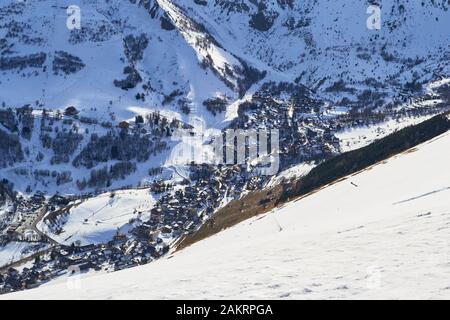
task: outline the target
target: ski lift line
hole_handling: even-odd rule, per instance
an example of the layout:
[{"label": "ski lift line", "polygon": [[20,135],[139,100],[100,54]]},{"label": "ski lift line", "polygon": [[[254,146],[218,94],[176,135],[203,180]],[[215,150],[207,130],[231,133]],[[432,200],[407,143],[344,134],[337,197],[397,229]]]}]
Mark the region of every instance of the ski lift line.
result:
[{"label": "ski lift line", "polygon": [[[99,220],[96,222],[102,223],[106,221],[108,221],[112,220],[116,218],[122,217],[130,215],[130,214],[135,215],[134,210],[132,213],[131,211],[123,214],[117,215],[113,217],[107,218],[100,220]],[[139,215],[139,213],[136,213],[136,215]]]},{"label": "ski lift line", "polygon": [[89,216],[87,217],[90,218],[91,218],[98,213],[104,209],[109,205],[110,205],[112,204],[108,203],[107,204],[100,208],[91,212],[93,213]]}]

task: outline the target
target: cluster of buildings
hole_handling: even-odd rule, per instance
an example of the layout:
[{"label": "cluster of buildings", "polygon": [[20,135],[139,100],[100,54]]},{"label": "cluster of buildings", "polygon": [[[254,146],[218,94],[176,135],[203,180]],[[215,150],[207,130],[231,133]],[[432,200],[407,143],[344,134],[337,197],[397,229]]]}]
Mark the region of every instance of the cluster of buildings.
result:
[{"label": "cluster of buildings", "polygon": [[53,279],[72,273],[82,273],[90,271],[115,271],[147,263],[158,258],[169,250],[169,246],[159,240],[154,239],[147,234],[145,236],[139,235],[136,231],[137,236],[116,235],[113,240],[103,244],[93,244],[85,246],[66,246],[58,245],[30,257],[30,263],[27,263],[21,270],[10,267],[0,273],[0,294],[37,287]]}]

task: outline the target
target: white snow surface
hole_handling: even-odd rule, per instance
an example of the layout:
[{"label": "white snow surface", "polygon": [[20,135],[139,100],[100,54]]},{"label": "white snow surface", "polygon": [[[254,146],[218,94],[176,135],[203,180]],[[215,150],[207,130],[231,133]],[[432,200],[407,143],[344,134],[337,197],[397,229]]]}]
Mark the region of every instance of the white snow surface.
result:
[{"label": "white snow surface", "polygon": [[124,190],[114,192],[114,197],[110,192],[102,194],[84,201],[78,201],[71,210],[64,223],[64,232],[55,235],[50,226],[42,221],[38,224],[38,228],[59,243],[69,245],[74,242],[79,241],[81,245],[104,243],[110,241],[117,232],[126,232],[139,220],[148,220],[150,217],[150,211],[153,207],[155,200],[148,189],[139,189],[135,190]]},{"label": "white snow surface", "polygon": [[[250,26],[251,17],[259,11],[255,1],[209,1],[204,5],[182,0],[161,0],[147,1],[155,10],[150,14],[138,1],[104,0],[77,1],[59,0],[57,7],[54,0],[26,1],[7,0],[2,2],[1,9],[11,8],[1,18],[5,24],[0,29],[0,37],[8,36],[9,56],[20,56],[41,52],[47,55],[43,68],[27,68],[23,70],[6,70],[1,72],[0,97],[9,107],[38,103],[50,109],[62,109],[73,104],[84,114],[106,119],[108,107],[116,113],[118,119],[133,119],[135,108],[169,110],[185,120],[189,117],[181,113],[175,102],[163,105],[164,97],[178,89],[192,108],[196,108],[210,127],[222,127],[229,118],[215,117],[207,113],[201,102],[220,95],[229,97],[231,109],[240,98],[237,92],[237,80],[242,78],[242,61],[260,70],[268,71],[264,81],[292,81],[299,78],[302,84],[319,90],[325,97],[335,95],[325,89],[339,79],[352,83],[353,88],[374,88],[363,83],[368,79],[376,80],[381,86],[377,91],[389,94],[393,85],[381,85],[392,78],[404,83],[416,77],[427,84],[436,75],[448,75],[448,39],[450,34],[448,6],[446,2],[429,2],[387,0],[382,3],[382,29],[377,31],[366,28],[368,1],[354,0],[293,1],[291,6],[272,0],[263,1],[267,9],[266,14],[276,17],[271,28],[263,33]],[[129,64],[124,53],[123,38],[130,34],[137,35],[144,34],[150,42],[136,66],[144,81],[134,89],[125,92],[113,85],[113,79],[124,79],[123,68]],[[52,62],[56,52],[61,50],[80,58],[86,66],[77,73],[63,76],[52,73]],[[83,38],[75,38],[80,32],[68,30],[66,7],[74,4],[78,5],[82,11]],[[153,89],[147,91],[146,102],[136,101],[135,94],[144,92],[142,83],[149,83]],[[177,28],[171,31],[162,29],[160,18],[166,15]],[[204,69],[198,64],[206,58],[211,60],[210,68]],[[223,76],[234,88],[225,85]]]},{"label": "white snow surface", "polygon": [[[62,110],[69,106],[75,106],[83,117],[95,118],[98,122],[127,120],[156,111],[171,119],[176,118],[191,124],[202,123],[207,131],[221,130],[237,117],[239,104],[250,99],[263,83],[284,81],[291,83],[295,80],[316,92],[319,100],[329,100],[333,111],[328,116],[346,113],[359,94],[367,89],[382,95],[386,104],[403,91],[403,86],[413,80],[424,84],[428,94],[448,82],[448,67],[450,24],[448,2],[430,2],[387,0],[382,3],[382,30],[370,30],[366,27],[368,2],[360,0],[318,1],[313,0],[285,2],[264,0],[265,14],[276,17],[271,28],[263,32],[250,26],[250,21],[259,10],[258,3],[252,0],[195,2],[182,0],[125,1],[121,0],[58,0],[25,1],[5,0],[0,3],[0,38],[6,42],[0,46],[3,58],[14,58],[41,53],[47,56],[42,66],[0,70],[0,103],[15,108],[30,104],[34,109]],[[32,152],[13,167],[2,170],[2,176],[12,182],[17,190],[24,192],[28,186],[51,195],[60,190],[67,194],[79,194],[75,179],[59,190],[54,182],[43,182],[29,175],[24,179],[16,173],[16,169],[73,171],[72,177],[85,177],[89,171],[66,164],[52,164],[48,161],[53,155],[52,150],[41,150],[39,136],[40,121],[36,119],[31,142],[21,138],[21,144]],[[134,88],[126,91],[115,86],[113,81],[125,79],[124,68],[131,64],[124,48],[124,38],[146,36],[148,43],[142,53],[142,59],[133,62],[143,81]],[[65,74],[53,72],[53,61],[60,50],[81,59],[85,67],[75,73]],[[148,183],[147,168],[138,164],[137,171],[124,181],[114,181],[111,189]],[[66,10],[68,5],[77,5],[81,8],[82,30],[69,30],[66,26],[68,16]],[[228,102],[226,112],[215,115],[205,109],[203,101],[224,96]],[[264,79],[256,83],[245,81],[245,65],[267,73]],[[168,154],[150,158],[152,166],[180,166]],[[105,135],[103,127],[79,125],[80,133],[87,128],[90,134]],[[176,28],[168,31],[160,26],[163,16],[171,21]],[[339,79],[346,85],[339,92],[330,91]],[[40,163],[34,160],[40,151],[46,156]],[[180,104],[190,107],[190,115],[181,111]],[[136,94],[145,94],[145,101],[136,99]],[[191,146],[181,140],[178,149]],[[85,140],[73,154],[78,154],[84,146]],[[243,83],[254,84],[244,90]],[[434,103],[439,100],[425,100]]]},{"label": "white snow surface", "polygon": [[448,201],[450,192],[448,164],[450,160],[450,134],[448,133],[411,150],[329,186],[310,196],[288,204],[268,214],[251,219],[191,246],[166,258],[144,266],[109,274],[82,279],[80,289],[69,290],[65,282],[3,296],[2,299],[119,299],[123,298],[140,299],[148,298],[217,299],[231,298],[244,299],[348,299],[365,298],[450,299],[450,205]]},{"label": "white snow surface", "polygon": [[296,165],[285,170],[281,172],[277,175],[271,178],[271,180],[267,183],[267,187],[272,187],[277,185],[281,183],[283,183],[283,181],[289,181],[290,179],[299,178],[309,173],[315,166],[313,163],[303,163]]},{"label": "white snow surface", "polygon": [[408,126],[416,125],[432,117],[430,116],[419,116],[421,117],[405,118],[398,120],[391,119],[376,125],[355,127],[339,132],[335,135],[340,141],[340,147],[342,152],[347,152],[361,148],[370,144]]},{"label": "white snow surface", "polygon": [[[19,242],[11,242],[6,245],[0,248],[0,267],[10,264],[30,256],[34,253],[33,248],[37,246],[37,243]],[[46,246],[42,246],[41,249],[45,249]]]}]

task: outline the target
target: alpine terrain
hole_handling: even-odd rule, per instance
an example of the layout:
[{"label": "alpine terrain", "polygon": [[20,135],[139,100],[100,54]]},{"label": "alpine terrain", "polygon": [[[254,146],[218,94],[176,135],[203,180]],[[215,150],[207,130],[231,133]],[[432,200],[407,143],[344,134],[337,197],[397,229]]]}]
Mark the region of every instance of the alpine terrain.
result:
[{"label": "alpine terrain", "polygon": [[450,0],[11,0],[0,1],[0,292],[7,298],[431,298],[450,297],[448,249],[448,185],[450,86]]}]

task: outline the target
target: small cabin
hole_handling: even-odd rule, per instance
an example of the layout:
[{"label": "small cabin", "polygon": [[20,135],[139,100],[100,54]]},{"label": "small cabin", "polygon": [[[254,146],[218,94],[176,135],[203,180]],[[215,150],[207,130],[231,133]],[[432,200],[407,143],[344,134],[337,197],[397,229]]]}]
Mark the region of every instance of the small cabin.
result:
[{"label": "small cabin", "polygon": [[66,108],[64,114],[67,116],[74,116],[78,115],[79,111],[73,106],[70,106]]},{"label": "small cabin", "polygon": [[123,121],[119,123],[118,127],[122,129],[127,129],[131,126],[130,125],[127,121]]}]

